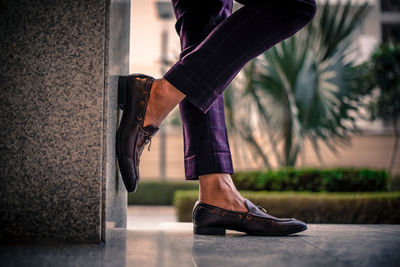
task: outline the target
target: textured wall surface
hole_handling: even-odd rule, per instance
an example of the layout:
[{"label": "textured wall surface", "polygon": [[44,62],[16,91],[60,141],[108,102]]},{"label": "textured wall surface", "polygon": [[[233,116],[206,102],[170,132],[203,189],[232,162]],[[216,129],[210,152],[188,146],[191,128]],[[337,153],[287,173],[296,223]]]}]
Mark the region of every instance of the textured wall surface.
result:
[{"label": "textured wall surface", "polygon": [[[115,134],[117,129],[119,113],[118,114],[117,99],[118,91],[117,87],[118,83],[118,76],[122,74],[125,75],[129,73],[129,52],[130,22],[130,0],[112,0],[110,8],[108,9],[109,27],[107,27],[106,52],[106,62],[107,70],[105,84],[106,84],[104,109],[104,145],[103,162],[105,162],[103,169],[104,173],[107,178],[102,181],[106,184],[103,187],[105,197],[104,207],[106,226],[102,229],[112,230],[115,228],[126,228],[127,218],[126,219],[127,199],[127,192],[122,180],[119,176],[119,172],[116,167],[115,140]],[[108,231],[107,240],[110,234]]]},{"label": "textured wall surface", "polygon": [[[63,0],[32,1],[8,0],[0,2],[0,90],[0,238],[50,238],[85,241],[95,241],[105,240],[107,194],[115,197],[114,202],[121,201],[122,190],[116,186],[108,192],[108,179],[115,186],[115,158],[112,154],[113,130],[117,113],[114,97],[110,93],[109,82],[110,44],[108,36],[118,24],[112,24],[110,6],[125,1],[87,0],[83,1]],[[112,221],[113,217],[125,218],[124,210],[119,208],[119,213],[107,218]],[[118,71],[127,71],[127,62]],[[123,12],[127,18],[129,30],[129,13]],[[118,53],[128,54],[127,50]],[[125,203],[116,203],[119,207]]]}]

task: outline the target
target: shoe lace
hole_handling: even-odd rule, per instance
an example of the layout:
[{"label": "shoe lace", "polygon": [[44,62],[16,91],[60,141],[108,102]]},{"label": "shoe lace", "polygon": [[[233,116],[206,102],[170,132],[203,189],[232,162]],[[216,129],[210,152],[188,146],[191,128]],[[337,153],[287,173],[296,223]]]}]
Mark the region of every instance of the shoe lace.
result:
[{"label": "shoe lace", "polygon": [[143,129],[143,127],[139,126],[138,125],[138,129],[143,133],[144,137],[145,140],[144,140],[146,144],[149,143],[148,150],[149,151],[150,151],[151,143],[151,138],[147,137],[150,136],[150,133]]},{"label": "shoe lace", "polygon": [[145,139],[145,142],[150,144],[148,146],[148,151],[150,151],[151,143],[151,138]]}]

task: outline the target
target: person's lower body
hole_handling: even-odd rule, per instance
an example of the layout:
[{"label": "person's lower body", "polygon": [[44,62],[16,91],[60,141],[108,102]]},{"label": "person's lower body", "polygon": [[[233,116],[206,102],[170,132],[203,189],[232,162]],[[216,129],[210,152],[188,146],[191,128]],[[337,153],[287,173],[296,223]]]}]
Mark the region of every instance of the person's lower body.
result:
[{"label": "person's lower body", "polygon": [[[187,180],[199,180],[199,199],[193,211],[194,233],[205,234],[222,234],[227,229],[241,230],[250,234],[275,235],[285,235],[305,230],[306,226],[303,222],[293,219],[282,219],[274,217],[241,196],[233,184],[231,177],[233,169],[225,123],[223,91],[245,64],[277,43],[291,36],[311,21],[315,14],[316,10],[315,0],[240,0],[244,6],[231,16],[232,0],[172,0],[177,21],[176,29],[181,39],[182,51],[178,60],[161,79],[140,75],[128,78],[126,99],[130,99],[131,106],[124,110],[123,122],[117,133],[117,151],[122,176],[128,178],[123,181],[133,181],[131,187],[134,191],[138,175],[139,157],[144,146],[156,132],[161,123],[172,109],[179,104],[184,132],[185,158],[185,175]],[[137,167],[132,169],[132,163]]]},{"label": "person's lower body", "polygon": [[[184,142],[184,154],[185,176],[186,180],[199,180],[199,199],[204,202],[239,210],[245,211],[244,200],[234,186],[230,174],[234,173],[225,120],[224,99],[224,95],[220,94],[212,104],[207,112],[205,113],[188,100],[184,99],[178,104],[182,122]],[[175,28],[180,37],[181,43],[181,53],[179,57],[181,59],[186,55],[192,52],[210,33],[216,26],[227,18],[232,14],[233,1],[214,0],[208,1],[172,0],[175,15],[177,19]]]},{"label": "person's lower body", "polygon": [[182,51],[178,60],[161,79],[156,81],[154,87],[154,92],[161,88],[158,100],[151,103],[151,94],[148,108],[150,114],[145,121],[145,125],[153,124],[158,125],[178,102],[184,131],[185,159],[185,175],[188,180],[200,179],[200,201],[226,208],[241,211],[247,210],[243,199],[234,186],[230,176],[233,172],[233,168],[225,124],[223,91],[245,64],[277,43],[291,36],[311,21],[316,11],[316,5],[314,0],[243,0],[239,2],[245,5],[232,15],[232,0],[204,0],[200,1],[186,0],[172,0],[177,21],[175,27],[181,39]]},{"label": "person's lower body", "polygon": [[[179,104],[179,108],[183,127],[184,147],[185,179],[190,180],[198,180],[199,176],[216,173],[233,173],[233,167],[225,122],[224,103],[224,97],[222,93],[216,99],[213,104],[209,109],[207,113],[203,112],[191,102],[184,98]],[[175,26],[176,30],[180,37],[181,43],[181,53],[179,57],[181,59],[186,55],[194,50],[209,34],[217,25],[231,15],[232,11],[232,1],[210,0],[212,1],[172,0],[173,5],[177,20]]]}]

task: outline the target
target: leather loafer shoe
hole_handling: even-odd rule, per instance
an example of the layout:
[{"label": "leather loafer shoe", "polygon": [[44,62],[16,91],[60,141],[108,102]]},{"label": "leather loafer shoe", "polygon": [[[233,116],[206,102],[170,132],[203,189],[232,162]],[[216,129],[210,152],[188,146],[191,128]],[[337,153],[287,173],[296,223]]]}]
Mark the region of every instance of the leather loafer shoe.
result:
[{"label": "leather loafer shoe", "polygon": [[224,235],[227,229],[244,232],[250,235],[275,236],[283,236],[303,231],[307,229],[307,225],[303,222],[292,218],[277,218],[268,214],[266,210],[259,206],[254,205],[250,200],[246,199],[245,202],[249,212],[239,212],[225,209],[197,201],[193,209],[193,214],[194,234],[209,235]]},{"label": "leather loafer shoe", "polygon": [[136,192],[139,177],[139,165],[140,159],[144,146],[151,141],[151,139],[159,129],[157,126],[151,125],[143,127],[145,113],[150,93],[154,78],[141,74],[135,74],[127,76],[120,76],[118,83],[118,106],[123,110],[123,114],[121,120],[116,136],[116,150],[119,167],[123,181],[128,192]]}]

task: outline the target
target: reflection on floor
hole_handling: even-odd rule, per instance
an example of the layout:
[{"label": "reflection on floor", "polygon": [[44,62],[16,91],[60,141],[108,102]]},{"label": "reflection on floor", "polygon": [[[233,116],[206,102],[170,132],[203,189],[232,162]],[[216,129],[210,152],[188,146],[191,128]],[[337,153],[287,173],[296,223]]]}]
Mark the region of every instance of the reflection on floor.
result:
[{"label": "reflection on floor", "polygon": [[309,229],[300,234],[284,237],[263,237],[249,236],[233,231],[229,231],[226,236],[207,236],[193,235],[191,223],[163,223],[155,230],[131,230],[115,229],[108,232],[109,242],[100,245],[76,244],[11,244],[0,247],[1,266],[147,266],[253,266],[389,266],[400,266],[400,225],[369,225],[309,224]]},{"label": "reflection on floor", "polygon": [[175,208],[172,206],[154,206],[136,205],[128,206],[127,211],[127,229],[136,230],[152,230],[157,228],[161,223],[168,222],[176,222],[177,220]]}]

